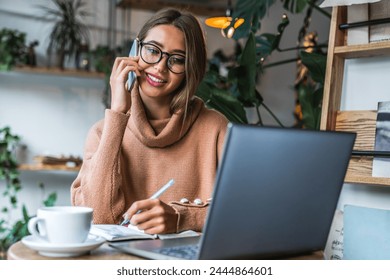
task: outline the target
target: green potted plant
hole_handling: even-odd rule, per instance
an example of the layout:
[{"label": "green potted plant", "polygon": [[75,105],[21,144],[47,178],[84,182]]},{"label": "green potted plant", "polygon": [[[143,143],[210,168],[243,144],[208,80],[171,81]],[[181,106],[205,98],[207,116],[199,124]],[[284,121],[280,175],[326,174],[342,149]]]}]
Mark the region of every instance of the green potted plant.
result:
[{"label": "green potted plant", "polygon": [[64,65],[65,57],[70,58],[76,54],[81,46],[89,43],[89,32],[87,27],[81,20],[90,14],[84,9],[85,5],[81,0],[52,0],[55,6],[55,8],[40,6],[39,7],[46,12],[47,19],[55,22],[52,30],[49,36],[50,39],[47,50],[49,55],[49,62],[52,51],[57,57],[57,61],[56,66],[64,70]]},{"label": "green potted plant", "polygon": [[[306,16],[298,37],[301,45],[284,50],[279,47],[282,36],[289,23],[287,16],[283,16],[275,34],[268,33],[258,34],[261,26],[261,20],[267,14],[267,10],[274,4],[276,0],[237,0],[232,18],[245,18],[244,24],[235,31],[233,37],[238,45],[235,56],[229,66],[227,76],[220,76],[219,71],[219,62],[214,60],[209,63],[209,68],[197,94],[205,101],[208,106],[220,111],[232,122],[248,123],[245,109],[249,107],[255,108],[258,118],[258,126],[263,124],[259,109],[261,105],[276,121],[279,125],[284,126],[266,105],[260,92],[256,89],[256,85],[262,74],[267,68],[298,61],[308,69],[305,73],[305,77],[300,83],[295,85],[302,112],[302,119],[303,127],[318,129],[321,112],[321,104],[326,62],[326,55],[322,50],[328,44],[314,45],[308,47],[302,46],[302,34],[306,34],[312,10],[316,9],[329,18],[330,16],[316,5],[317,0],[282,0],[285,9],[293,13],[301,13],[306,10]],[[270,64],[267,64],[267,58],[274,52],[288,51],[296,50],[296,56],[291,59]],[[239,40],[245,43],[242,49]],[[231,26],[227,26],[225,30],[229,30]]]},{"label": "green potted plant", "polygon": [[25,43],[26,34],[20,31],[3,28],[0,32],[0,71],[8,71],[13,66],[18,63],[24,63],[26,58],[25,51],[26,48]]},{"label": "green potted plant", "polygon": [[[10,127],[5,127],[0,129],[0,189],[6,202],[2,205],[0,215],[0,259],[6,259],[6,253],[9,247],[14,243],[20,240],[25,236],[29,234],[27,226],[31,217],[28,213],[26,206],[23,204],[21,209],[22,211],[22,218],[12,223],[12,211],[18,208],[18,194],[22,188],[19,176],[18,165],[14,155],[15,145],[19,142],[20,138],[19,136],[12,133]],[[56,193],[51,193],[43,203],[46,206],[54,205],[56,198]],[[41,189],[43,190],[44,186],[40,184]]]}]

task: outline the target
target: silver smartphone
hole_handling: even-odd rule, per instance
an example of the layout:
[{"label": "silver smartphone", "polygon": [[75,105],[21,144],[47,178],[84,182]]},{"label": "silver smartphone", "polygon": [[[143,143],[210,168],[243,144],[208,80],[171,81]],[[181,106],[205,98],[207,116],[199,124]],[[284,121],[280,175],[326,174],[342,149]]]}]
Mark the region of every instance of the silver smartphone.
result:
[{"label": "silver smartphone", "polygon": [[[139,43],[139,41],[137,37],[133,42],[132,46],[129,53],[129,57],[133,57],[138,55]],[[136,78],[136,74],[134,71],[130,71],[128,75],[127,87],[128,91],[131,91],[132,88],[135,80]]]}]

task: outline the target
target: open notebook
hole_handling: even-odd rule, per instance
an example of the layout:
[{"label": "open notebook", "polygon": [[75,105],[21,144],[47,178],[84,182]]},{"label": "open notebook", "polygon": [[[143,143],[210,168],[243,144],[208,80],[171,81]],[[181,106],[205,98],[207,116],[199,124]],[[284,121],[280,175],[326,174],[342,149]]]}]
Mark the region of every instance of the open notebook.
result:
[{"label": "open notebook", "polygon": [[199,233],[190,230],[179,233],[171,234],[158,234],[160,235],[155,234],[153,235],[145,233],[143,230],[139,230],[137,227],[130,224],[128,226],[124,226],[112,224],[95,224],[91,226],[90,233],[94,235],[100,236],[104,238],[108,241],[134,240],[141,239],[166,239],[184,237],[199,236]]}]

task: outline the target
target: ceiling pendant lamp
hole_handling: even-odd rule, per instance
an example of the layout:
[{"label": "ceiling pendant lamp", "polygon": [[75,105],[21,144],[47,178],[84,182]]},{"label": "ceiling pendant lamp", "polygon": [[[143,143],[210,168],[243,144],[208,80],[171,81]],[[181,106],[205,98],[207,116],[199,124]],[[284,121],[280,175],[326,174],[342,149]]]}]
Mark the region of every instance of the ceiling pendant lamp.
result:
[{"label": "ceiling pendant lamp", "polygon": [[[205,20],[205,24],[211,27],[221,29],[221,34],[225,37],[232,38],[233,35],[235,31],[238,27],[244,23],[244,19],[240,18],[236,18],[235,17],[234,22],[232,17],[232,7],[231,0],[228,0],[228,4],[226,12],[226,16],[222,17],[214,17],[208,18]],[[231,25],[232,22],[233,21],[233,24],[228,30],[225,34],[225,29]]]}]

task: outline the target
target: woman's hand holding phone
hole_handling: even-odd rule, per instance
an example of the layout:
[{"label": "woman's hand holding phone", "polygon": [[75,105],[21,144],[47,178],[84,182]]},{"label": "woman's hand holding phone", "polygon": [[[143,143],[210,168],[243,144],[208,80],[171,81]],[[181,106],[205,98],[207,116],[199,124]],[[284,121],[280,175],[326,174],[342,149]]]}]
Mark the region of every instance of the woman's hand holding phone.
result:
[{"label": "woman's hand holding phone", "polygon": [[[127,88],[130,93],[132,89],[135,81],[136,79],[136,75],[134,71],[130,71],[128,74]],[[139,40],[137,37],[133,42],[132,46],[129,53],[129,57],[134,57],[138,56]]]},{"label": "woman's hand holding phone", "polygon": [[[140,70],[138,64],[139,57],[116,57],[112,70],[110,78],[111,96],[111,109],[118,112],[125,113],[130,109],[131,103],[131,96],[129,93],[127,86],[128,78],[128,74],[131,72],[135,73],[136,77],[141,75]],[[137,82],[135,78],[135,85]]]}]

